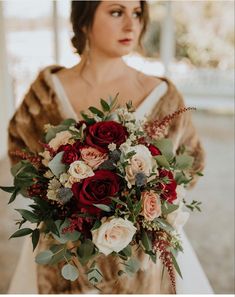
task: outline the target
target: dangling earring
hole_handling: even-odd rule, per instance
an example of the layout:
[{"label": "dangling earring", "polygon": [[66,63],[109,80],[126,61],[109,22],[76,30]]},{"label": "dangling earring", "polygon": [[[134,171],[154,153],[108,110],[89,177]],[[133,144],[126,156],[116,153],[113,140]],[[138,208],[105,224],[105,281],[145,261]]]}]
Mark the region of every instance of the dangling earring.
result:
[{"label": "dangling earring", "polygon": [[90,63],[90,42],[88,36],[86,39],[85,47],[85,51],[87,59],[86,64],[89,65]]}]

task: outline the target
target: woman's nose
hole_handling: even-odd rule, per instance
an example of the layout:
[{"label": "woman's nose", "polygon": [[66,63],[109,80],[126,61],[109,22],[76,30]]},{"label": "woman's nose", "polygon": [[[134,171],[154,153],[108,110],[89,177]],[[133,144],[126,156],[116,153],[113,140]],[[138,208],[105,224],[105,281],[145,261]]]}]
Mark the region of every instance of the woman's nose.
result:
[{"label": "woman's nose", "polygon": [[132,31],[134,26],[134,22],[132,21],[134,21],[132,16],[126,15],[124,19],[124,30],[131,31]]}]

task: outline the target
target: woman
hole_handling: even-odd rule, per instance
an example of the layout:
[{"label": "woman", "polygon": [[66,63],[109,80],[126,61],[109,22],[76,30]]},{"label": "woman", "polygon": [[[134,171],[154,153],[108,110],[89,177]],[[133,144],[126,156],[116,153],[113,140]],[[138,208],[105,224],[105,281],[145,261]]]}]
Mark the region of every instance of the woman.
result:
[{"label": "woman", "polygon": [[[183,99],[174,86],[168,79],[148,76],[129,67],[124,63],[122,57],[130,52],[140,44],[148,22],[148,10],[146,1],[73,1],[72,5],[71,20],[73,26],[74,36],[72,40],[74,46],[81,57],[81,61],[72,68],[66,68],[59,66],[50,66],[42,71],[31,86],[22,103],[9,124],[9,152],[18,148],[28,147],[35,152],[41,151],[37,140],[43,135],[43,127],[45,123],[57,124],[64,118],[73,117],[79,120],[79,113],[91,106],[99,107],[99,98],[106,98],[119,92],[119,103],[122,104],[131,99],[136,110],[136,115],[141,118],[145,113],[149,114],[149,118],[161,118],[184,106]],[[92,288],[86,281],[81,271],[79,279],[72,283],[63,279],[60,275],[60,267],[32,266],[33,258],[25,260],[27,247],[25,247],[13,281],[10,288],[10,293],[25,293],[19,290],[26,286],[26,293],[88,293],[92,292]],[[105,279],[101,287],[103,293],[172,293],[171,286],[166,272],[161,279],[161,261],[156,265],[147,261],[142,254],[137,255],[142,262],[141,270],[132,278],[124,277],[120,279],[117,275],[118,263],[111,257],[100,260],[99,264]],[[184,144],[195,158],[193,170],[197,172],[203,170],[204,154],[188,112],[182,116],[175,119],[169,128],[168,135],[173,141],[175,151],[180,145]],[[28,272],[35,276],[31,282],[31,287],[20,278],[22,266]],[[194,267],[200,266],[189,248],[188,256]],[[48,241],[40,240],[38,251],[45,249]],[[179,293],[181,292],[182,283],[178,283]],[[12,163],[18,161],[11,156]],[[27,257],[33,253],[29,250]]]}]

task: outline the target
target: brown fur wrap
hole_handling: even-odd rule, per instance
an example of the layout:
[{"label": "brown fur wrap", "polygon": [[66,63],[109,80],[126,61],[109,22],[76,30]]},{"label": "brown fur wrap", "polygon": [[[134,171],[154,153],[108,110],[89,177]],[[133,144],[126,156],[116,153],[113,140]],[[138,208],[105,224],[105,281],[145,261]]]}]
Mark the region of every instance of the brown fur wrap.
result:
[{"label": "brown fur wrap", "polygon": [[[64,117],[59,105],[57,96],[53,88],[53,84],[51,80],[51,74],[56,72],[64,67],[53,65],[42,70],[30,87],[21,104],[10,121],[9,126],[9,130],[8,146],[9,152],[26,147],[35,152],[39,152],[42,148],[38,141],[44,134],[43,126],[48,123],[56,125],[62,121]],[[172,293],[170,284],[166,271],[163,277],[164,281],[164,288],[160,283],[162,270],[158,265],[158,269],[150,260],[147,270],[138,272],[132,278],[125,275],[121,277],[117,276],[120,264],[117,259],[110,257],[105,258],[99,257],[98,264],[104,276],[102,287],[102,293],[131,294],[146,293],[144,294],[168,293]],[[176,148],[183,144],[185,145],[195,159],[192,171],[197,172],[202,170],[204,166],[204,153],[191,119],[191,112],[186,112],[173,120],[169,128],[168,137],[172,139]],[[63,279],[60,273],[60,269],[59,265],[51,267],[42,265],[37,265],[38,279],[38,285],[39,293],[75,293],[85,293],[93,290],[83,274],[83,268],[80,266],[80,276],[78,280],[74,282],[67,281]],[[157,103],[150,116],[151,119],[161,119],[165,116],[176,111],[184,106],[183,98],[174,85],[168,78],[160,78],[168,84],[168,90]],[[48,244],[48,240],[41,239],[39,245],[39,251],[45,250]],[[138,259],[144,258],[143,252],[138,252]],[[13,164],[18,160],[9,155]],[[196,177],[191,183],[192,186],[196,182]]]}]

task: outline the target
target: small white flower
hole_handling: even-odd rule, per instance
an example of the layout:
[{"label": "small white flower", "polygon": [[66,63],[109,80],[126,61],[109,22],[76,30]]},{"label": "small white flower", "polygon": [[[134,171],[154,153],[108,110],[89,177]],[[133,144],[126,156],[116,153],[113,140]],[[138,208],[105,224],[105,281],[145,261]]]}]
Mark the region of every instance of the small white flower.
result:
[{"label": "small white flower", "polygon": [[130,137],[130,140],[134,142],[136,140],[136,136],[134,134],[130,134],[129,139]]},{"label": "small white flower", "polygon": [[76,161],[72,163],[71,163],[68,171],[71,176],[77,179],[84,179],[86,178],[94,175],[94,173],[90,166],[88,166],[85,162],[81,161]]},{"label": "small white flower", "polygon": [[97,229],[92,231],[92,240],[97,247],[98,247],[100,251],[106,255],[108,255],[114,251],[118,252],[122,250],[131,242],[133,237],[137,230],[133,223],[126,219],[120,218],[110,218],[106,220],[104,219],[101,226]]},{"label": "small white flower", "polygon": [[129,151],[129,150],[131,146],[131,144],[132,144],[130,139],[127,139],[126,142],[122,143],[119,148],[121,151],[121,152],[125,153],[125,152]]},{"label": "small white flower", "polygon": [[114,151],[116,148],[116,144],[112,142],[112,144],[111,142],[108,146],[108,148],[110,151]]},{"label": "small white flower", "polygon": [[136,127],[134,123],[130,122],[126,123],[125,125],[128,130],[128,132],[133,132],[137,129],[134,127]]},{"label": "small white flower", "polygon": [[61,184],[56,178],[52,178],[54,179],[51,179],[48,185],[47,195],[48,199],[53,200],[58,200],[57,197],[58,192],[61,186]]}]

